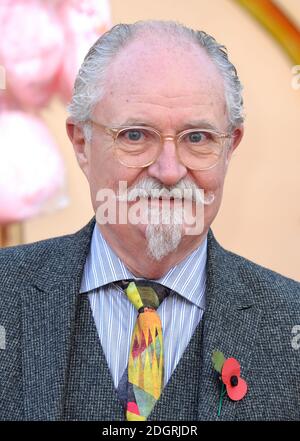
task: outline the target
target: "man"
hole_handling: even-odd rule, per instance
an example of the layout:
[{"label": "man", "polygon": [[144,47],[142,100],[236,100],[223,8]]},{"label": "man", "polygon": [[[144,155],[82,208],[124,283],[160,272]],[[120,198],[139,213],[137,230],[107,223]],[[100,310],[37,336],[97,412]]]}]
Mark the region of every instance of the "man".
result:
[{"label": "man", "polygon": [[[1,350],[1,419],[42,420],[112,420],[137,419],[160,420],[298,420],[300,415],[299,362],[295,330],[300,323],[299,284],[224,250],[214,239],[210,226],[220,206],[224,181],[231,155],[242,139],[243,121],[241,86],[235,69],[223,48],[210,36],[171,22],[149,22],[117,26],[98,40],[88,53],[77,77],[67,128],[78,162],[88,180],[96,218],[76,234],[1,251],[1,294],[0,323],[5,329],[5,350]],[[145,312],[161,319],[164,350],[162,386],[148,414],[142,414],[144,388],[130,379],[131,338],[137,318],[144,317]],[[242,368],[229,371],[229,383],[222,384],[212,362],[213,351],[221,351],[227,359],[233,357]],[[159,293],[168,292],[155,313],[154,308],[141,308],[138,313],[128,298],[149,291]],[[229,389],[244,387],[241,378],[248,384],[242,395],[231,400]],[[127,184],[127,191],[120,190],[120,182]],[[139,281],[149,289],[139,291]],[[178,200],[191,202],[187,206],[178,204]],[[115,220],[113,208],[120,216]],[[138,394],[132,398],[132,389]]]}]

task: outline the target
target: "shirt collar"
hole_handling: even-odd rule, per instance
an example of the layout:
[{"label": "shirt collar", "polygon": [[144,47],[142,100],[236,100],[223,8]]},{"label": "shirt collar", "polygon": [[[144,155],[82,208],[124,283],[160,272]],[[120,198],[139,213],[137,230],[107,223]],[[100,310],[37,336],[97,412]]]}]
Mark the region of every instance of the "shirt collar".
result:
[{"label": "shirt collar", "polygon": [[[110,247],[103,237],[99,228],[96,222],[91,241],[90,250],[85,265],[80,289],[80,293],[86,293],[122,279],[139,279],[134,276]],[[205,290],[206,276],[207,244],[207,236],[197,249],[178,264],[173,267],[162,277],[154,280],[176,292],[199,307],[205,309],[205,297],[202,290]]]}]

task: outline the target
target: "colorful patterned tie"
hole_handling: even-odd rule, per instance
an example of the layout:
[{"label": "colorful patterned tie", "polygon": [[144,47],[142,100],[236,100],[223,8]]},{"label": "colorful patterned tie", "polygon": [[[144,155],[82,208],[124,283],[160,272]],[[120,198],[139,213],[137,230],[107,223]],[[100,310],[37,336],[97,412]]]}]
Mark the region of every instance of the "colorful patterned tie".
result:
[{"label": "colorful patterned tie", "polygon": [[138,311],[138,314],[131,339],[128,366],[118,386],[118,392],[125,409],[126,420],[131,421],[139,421],[146,420],[160,396],[163,388],[164,375],[163,354],[163,340],[161,320],[156,310],[160,304],[169,293],[169,289],[156,283],[143,280],[141,281],[123,281],[118,283],[123,289],[128,298]]}]

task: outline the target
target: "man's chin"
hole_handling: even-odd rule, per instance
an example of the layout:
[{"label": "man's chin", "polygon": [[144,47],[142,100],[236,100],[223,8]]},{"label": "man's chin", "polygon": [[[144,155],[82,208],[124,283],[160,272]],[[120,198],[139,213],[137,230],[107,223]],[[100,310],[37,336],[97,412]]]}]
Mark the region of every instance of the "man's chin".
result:
[{"label": "man's chin", "polygon": [[166,225],[164,224],[152,225],[151,224],[146,227],[145,235],[146,233],[147,249],[147,254],[157,261],[161,261],[165,257],[174,252],[175,252],[181,241],[183,237],[183,229],[182,225]]}]

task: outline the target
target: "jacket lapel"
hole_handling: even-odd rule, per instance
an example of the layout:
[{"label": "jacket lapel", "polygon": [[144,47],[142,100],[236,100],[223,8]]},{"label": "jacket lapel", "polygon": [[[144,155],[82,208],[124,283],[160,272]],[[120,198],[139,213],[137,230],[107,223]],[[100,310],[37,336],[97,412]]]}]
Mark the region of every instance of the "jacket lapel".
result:
[{"label": "jacket lapel", "polygon": [[23,350],[22,354],[24,398],[25,420],[56,420],[61,418],[64,404],[64,391],[67,377],[71,346],[74,329],[76,304],[78,297],[83,269],[89,249],[90,241],[95,222],[93,218],[90,223],[76,234],[46,241],[33,245],[39,261],[38,268],[28,268],[29,276],[33,282],[22,291]]},{"label": "jacket lapel", "polygon": [[221,389],[218,375],[212,366],[211,356],[214,350],[220,350],[226,358],[233,357],[237,359],[241,366],[241,375],[246,381],[250,372],[251,356],[255,343],[261,312],[255,304],[255,297],[254,292],[256,288],[250,280],[240,283],[243,278],[243,269],[240,265],[240,260],[236,260],[234,255],[222,249],[215,240],[211,232],[209,231],[207,272],[206,308],[203,318],[204,322],[203,337],[203,355],[200,382],[200,391],[198,415],[198,420],[234,420],[240,406],[246,406],[252,391],[247,393],[243,400],[236,402],[231,401],[227,395],[224,397],[220,417],[218,417],[218,409]]}]

